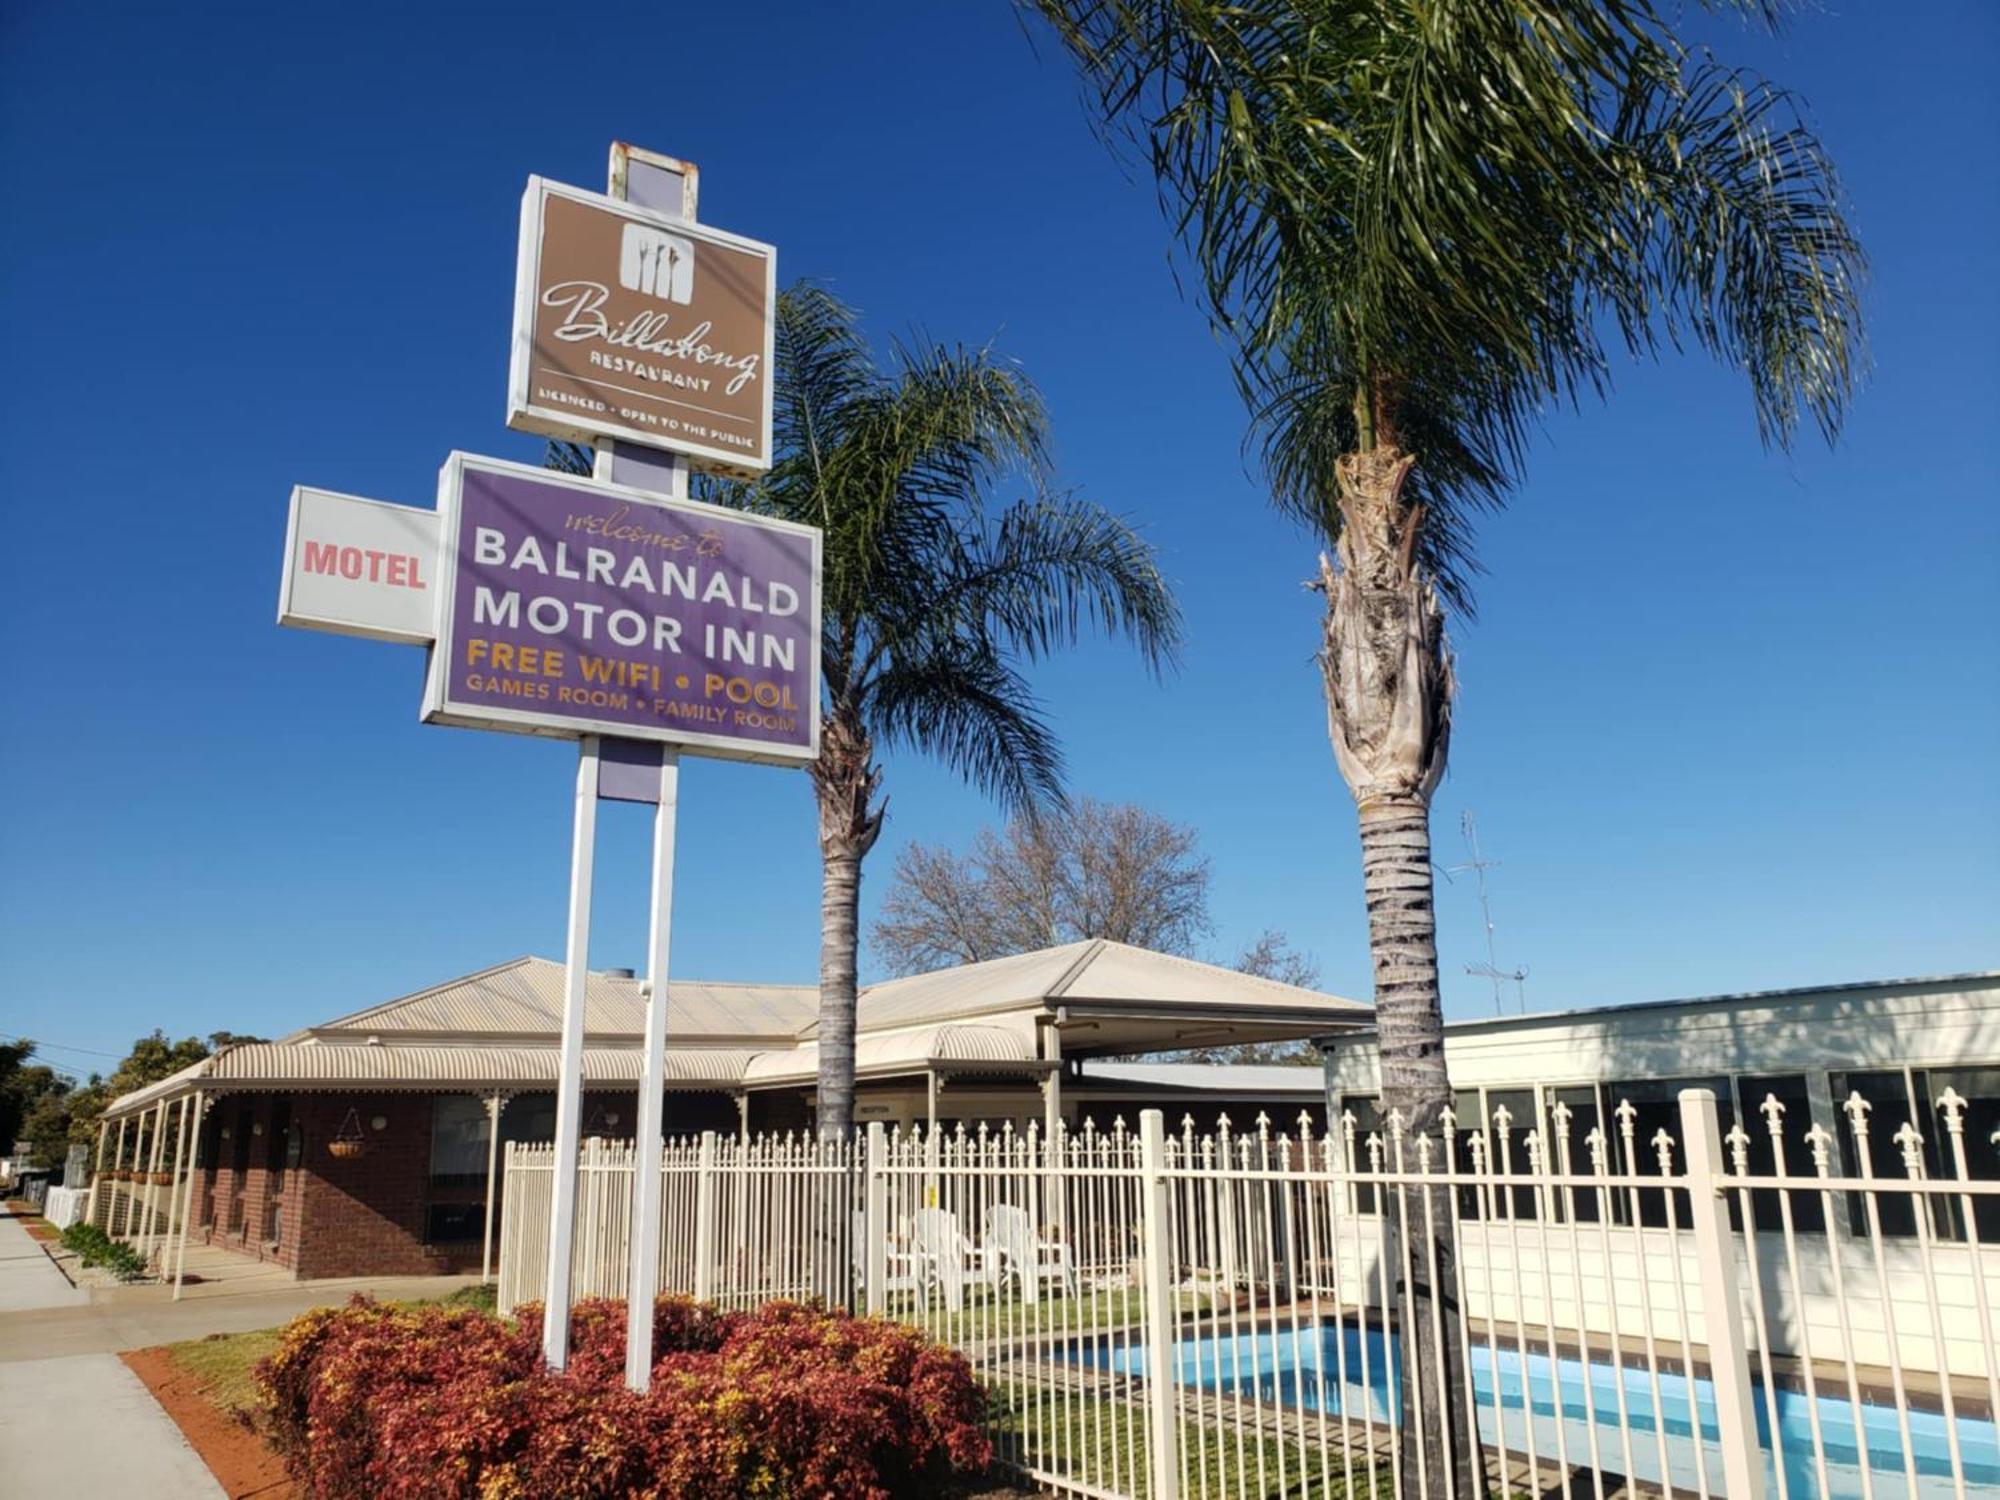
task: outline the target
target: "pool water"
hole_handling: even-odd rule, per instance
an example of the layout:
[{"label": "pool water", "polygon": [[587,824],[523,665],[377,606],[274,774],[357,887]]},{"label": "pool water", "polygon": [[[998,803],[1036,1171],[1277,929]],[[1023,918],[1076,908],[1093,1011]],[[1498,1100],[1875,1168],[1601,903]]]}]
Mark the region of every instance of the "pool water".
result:
[{"label": "pool water", "polygon": [[[1723,1482],[1713,1383],[1661,1372],[1657,1410],[1648,1368],[1529,1354],[1475,1343],[1470,1354],[1481,1439],[1523,1456],[1531,1424],[1535,1451],[1543,1462],[1555,1461],[1564,1444],[1571,1466],[1590,1466],[1592,1434],[1601,1467],[1661,1483],[1663,1444],[1666,1478],[1676,1489],[1697,1490],[1698,1449],[1713,1489]],[[1912,1409],[1909,1419],[1917,1479],[1914,1494],[1908,1482],[1902,1432],[1893,1406],[1862,1401],[1858,1439],[1855,1406],[1821,1382],[1815,1405],[1828,1474],[1822,1488],[1813,1439],[1814,1399],[1781,1385],[1776,1402],[1785,1473],[1778,1475],[1764,1389],[1754,1383],[1752,1398],[1767,1465],[1767,1493],[1773,1497],[1863,1500],[1863,1451],[1875,1500],[1927,1500],[1956,1494],[1943,1413]],[[1176,1383],[1252,1395],[1268,1402],[1394,1423],[1395,1348],[1379,1329],[1323,1327],[1185,1340],[1175,1344]],[[2000,1497],[2000,1439],[1993,1421],[1961,1416],[1955,1422],[1967,1494]],[[1137,1345],[1109,1350],[1085,1344],[1073,1351],[1077,1361],[1137,1376],[1145,1372],[1145,1350]],[[1629,1428],[1631,1452],[1628,1470],[1624,1430]]]}]

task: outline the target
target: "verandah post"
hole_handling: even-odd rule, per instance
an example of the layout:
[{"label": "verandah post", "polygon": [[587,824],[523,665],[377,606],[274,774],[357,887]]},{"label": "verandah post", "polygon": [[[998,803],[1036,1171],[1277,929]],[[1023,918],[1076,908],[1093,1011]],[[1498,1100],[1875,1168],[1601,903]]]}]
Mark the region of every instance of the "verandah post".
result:
[{"label": "verandah post", "polygon": [[1180,1490],[1178,1456],[1178,1404],[1173,1383],[1175,1371],[1172,1262],[1169,1217],[1171,1187],[1165,1176],[1165,1137],[1163,1112],[1155,1109],[1140,1111],[1141,1178],[1140,1204],[1146,1368],[1145,1384],[1150,1420],[1150,1500],[1178,1500]]},{"label": "verandah post", "polygon": [[1723,1179],[1722,1144],[1715,1093],[1707,1089],[1685,1089],[1678,1096],[1687,1160],[1687,1183],[1691,1204],[1691,1219],[1727,1493],[1731,1500],[1763,1500],[1764,1468],[1750,1386],[1750,1358],[1741,1312],[1736,1248],[1723,1205],[1727,1189]]},{"label": "verandah post", "polygon": [[715,1182],[717,1139],[715,1131],[705,1130],[700,1135],[697,1167],[693,1289],[695,1300],[706,1303],[714,1297],[714,1272],[717,1260],[715,1198]]}]

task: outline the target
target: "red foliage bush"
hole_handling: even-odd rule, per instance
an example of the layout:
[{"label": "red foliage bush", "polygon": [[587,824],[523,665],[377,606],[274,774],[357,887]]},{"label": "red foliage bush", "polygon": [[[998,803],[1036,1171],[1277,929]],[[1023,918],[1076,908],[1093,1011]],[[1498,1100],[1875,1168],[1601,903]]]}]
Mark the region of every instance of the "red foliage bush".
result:
[{"label": "red foliage bush", "polygon": [[664,1297],[654,1307],[656,1364],[652,1390],[639,1396],[623,1386],[625,1313],[621,1303],[585,1301],[574,1310],[569,1370],[554,1375],[540,1366],[536,1307],[510,1323],[470,1309],[396,1308],[357,1298],[343,1309],[320,1309],[295,1320],[258,1372],[264,1430],[296,1479],[317,1499],[462,1496],[474,1500],[603,1500],[624,1495],[726,1500],[745,1495],[883,1500],[932,1494],[950,1474],[982,1470],[992,1455],[981,1425],[984,1401],[964,1358],[899,1325],[779,1302],[747,1314],[722,1314],[684,1298]]}]

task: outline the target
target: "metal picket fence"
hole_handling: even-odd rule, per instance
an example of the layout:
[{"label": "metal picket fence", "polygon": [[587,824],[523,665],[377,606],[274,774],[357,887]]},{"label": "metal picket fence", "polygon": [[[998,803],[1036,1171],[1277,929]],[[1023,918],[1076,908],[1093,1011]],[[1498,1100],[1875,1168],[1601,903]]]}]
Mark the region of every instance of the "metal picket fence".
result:
[{"label": "metal picket fence", "polygon": [[[1672,1121],[1644,1137],[1629,1103],[1587,1128],[1560,1105],[1523,1128],[1502,1107],[1476,1123],[1445,1117],[1436,1135],[1409,1135],[1396,1115],[1365,1134],[1348,1115],[1332,1129],[1168,1130],[1159,1113],[1057,1133],[980,1128],[928,1135],[871,1128],[846,1142],[702,1137],[668,1143],[663,1198],[663,1288],[742,1308],[773,1298],[809,1298],[908,1321],[965,1352],[990,1392],[995,1451],[1018,1473],[1061,1493],[1115,1500],[1238,1500],[1376,1495],[1432,1500],[1431,1485],[1396,1471],[1399,1426],[1435,1420],[1400,1396],[1414,1349],[1456,1348],[1455,1367],[1433,1372],[1468,1401],[1480,1436],[1473,1485],[1488,1495],[1891,1497],[2000,1495],[1994,1308],[2000,1297],[2000,1142],[1968,1139],[1965,1101],[1948,1090],[1938,1101],[1939,1139],[1927,1143],[1912,1122],[1878,1143],[1859,1095],[1842,1107],[1847,1139],[1765,1101],[1760,1143],[1743,1121],[1724,1131],[1712,1094],[1689,1090]],[[623,1295],[629,1239],[631,1147],[587,1141],[580,1174],[575,1280],[578,1295]],[[540,1296],[549,1216],[550,1147],[509,1147],[499,1289],[503,1310]],[[1400,1257],[1434,1257],[1439,1234],[1458,1262],[1455,1340],[1404,1340],[1397,1316]]]}]

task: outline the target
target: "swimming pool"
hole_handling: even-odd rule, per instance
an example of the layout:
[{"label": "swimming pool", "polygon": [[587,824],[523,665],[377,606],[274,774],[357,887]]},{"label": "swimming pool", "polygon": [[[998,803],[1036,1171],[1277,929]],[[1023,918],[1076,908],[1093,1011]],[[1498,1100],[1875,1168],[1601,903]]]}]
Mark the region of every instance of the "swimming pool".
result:
[{"label": "swimming pool", "polygon": [[[1696,1492],[1698,1448],[1703,1450],[1711,1484],[1721,1484],[1722,1466],[1712,1382],[1661,1372],[1656,1412],[1651,1377],[1643,1363],[1634,1367],[1529,1354],[1475,1343],[1472,1352],[1474,1394],[1482,1440],[1524,1454],[1531,1422],[1535,1451],[1547,1463],[1565,1449],[1571,1466],[1589,1466],[1593,1433],[1600,1465],[1658,1484],[1664,1445],[1666,1476],[1673,1486]],[[1175,1344],[1176,1383],[1256,1396],[1261,1400],[1394,1424],[1395,1348],[1381,1330],[1328,1326],[1183,1340]],[[1779,1387],[1776,1405],[1784,1458],[1783,1493],[1792,1499],[1862,1500],[1861,1455],[1865,1448],[1874,1500],[1926,1500],[1955,1494],[1943,1414],[1913,1409],[1909,1421],[1918,1482],[1913,1497],[1907,1480],[1901,1431],[1893,1406],[1862,1401],[1859,1442],[1855,1410],[1844,1391],[1831,1395],[1823,1382],[1816,1403],[1802,1391]],[[1960,1416],[1955,1424],[1968,1494],[2000,1497],[2000,1440],[1994,1421]],[[1144,1374],[1145,1349],[1133,1345],[1112,1350],[1079,1345],[1076,1360],[1136,1376]],[[1760,1383],[1752,1394],[1771,1497],[1780,1495],[1767,1403]],[[1815,1459],[1813,1420],[1816,1414],[1827,1463],[1827,1487],[1822,1491]]]}]

